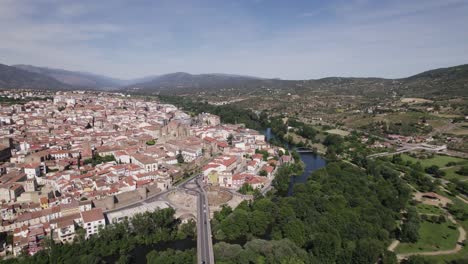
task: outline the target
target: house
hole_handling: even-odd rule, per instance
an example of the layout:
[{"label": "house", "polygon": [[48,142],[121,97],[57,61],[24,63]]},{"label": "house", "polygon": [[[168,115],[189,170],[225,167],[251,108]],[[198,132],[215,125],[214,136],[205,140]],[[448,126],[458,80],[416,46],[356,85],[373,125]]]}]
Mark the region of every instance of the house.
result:
[{"label": "house", "polygon": [[254,172],[255,174],[258,168],[259,164],[260,163],[256,160],[252,160],[247,163],[247,170],[250,172]]},{"label": "house", "polygon": [[227,187],[229,188],[233,186],[233,175],[231,171],[223,171],[219,173],[218,178],[218,182],[221,187]]},{"label": "house", "polygon": [[81,212],[82,219],[83,223],[83,227],[86,231],[85,238],[87,239],[93,235],[98,234],[100,229],[104,228],[106,224],[104,216],[101,208],[96,208],[88,211]]},{"label": "house", "polygon": [[65,159],[71,156],[67,150],[52,150],[51,152],[50,150],[50,155],[53,159],[58,160]]},{"label": "house", "polygon": [[272,166],[268,165],[264,165],[262,168],[262,170],[266,172],[267,173],[267,177],[270,178],[273,176],[273,172],[275,168]]},{"label": "house", "polygon": [[73,242],[75,235],[75,224],[73,220],[71,219],[67,219],[57,223],[57,232],[58,240],[63,243],[69,243]]},{"label": "house", "polygon": [[24,172],[27,176],[28,179],[33,179],[40,176],[41,168],[40,163],[29,163],[31,164],[26,164],[24,167]]},{"label": "house", "polygon": [[135,164],[145,169],[146,172],[152,172],[158,170],[158,161],[154,158],[153,157],[141,154],[134,154],[132,158],[134,164]]},{"label": "house", "polygon": [[280,159],[281,163],[281,164],[290,163],[292,162],[292,157],[289,155],[283,155],[283,157],[282,155]]}]

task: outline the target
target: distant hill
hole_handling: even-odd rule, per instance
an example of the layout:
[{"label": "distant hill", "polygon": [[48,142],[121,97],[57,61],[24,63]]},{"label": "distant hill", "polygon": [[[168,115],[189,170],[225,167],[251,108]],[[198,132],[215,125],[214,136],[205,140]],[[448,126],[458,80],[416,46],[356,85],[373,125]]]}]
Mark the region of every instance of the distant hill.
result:
[{"label": "distant hill", "polygon": [[403,88],[406,93],[416,95],[422,93],[436,96],[441,95],[455,95],[468,96],[468,64],[462,65],[452,67],[435,69],[418,74],[401,80],[403,83]]},{"label": "distant hill", "polygon": [[134,88],[140,89],[145,91],[158,90],[164,90],[183,89],[187,88],[192,89],[215,89],[234,85],[237,86],[242,84],[247,81],[257,80],[258,78],[254,77],[226,74],[198,74],[196,75],[183,72],[177,72],[159,76],[149,81],[137,83],[130,85],[129,89]]},{"label": "distant hill", "polygon": [[116,79],[104,76],[83,72],[72,71],[42,67],[40,67],[29,65],[13,65],[14,67],[31,72],[46,75],[55,79],[61,82],[78,88],[97,89],[112,89],[121,86],[125,82],[122,80]]},{"label": "distant hill", "polygon": [[49,76],[38,73],[28,71],[14,67],[2,64],[0,64],[0,89],[39,89],[62,90],[66,90],[72,88],[68,85],[60,82],[53,78]]},{"label": "distant hill", "polygon": [[132,79],[124,80],[126,79],[118,79],[86,72],[76,71],[72,71],[61,69],[57,69],[45,67],[41,67],[30,65],[18,64],[20,65],[11,65],[14,67],[31,72],[46,75],[55,79],[61,82],[72,86],[78,89],[81,88],[103,90],[108,89],[112,89],[112,90],[137,83],[148,82],[160,76],[155,75]]},{"label": "distant hill", "polygon": [[116,79],[90,73],[70,71],[25,65],[15,65],[14,67],[0,64],[0,85],[4,88],[80,89],[109,90],[136,92],[144,94],[204,94],[209,93],[217,95],[273,94],[284,94],[288,93],[303,94],[324,94],[374,96],[414,96],[423,97],[446,96],[465,96],[468,89],[468,64],[453,67],[436,69],[405,78],[397,79],[370,78],[333,77],[305,80],[292,80],[268,79],[248,76],[218,73],[200,74],[193,74],[182,72],[178,72],[161,75],[156,75],[130,80]]},{"label": "distant hill", "polygon": [[468,89],[468,64],[447,68],[442,68],[421,73],[410,77],[398,79],[370,78],[336,77],[306,80],[293,80],[265,79],[254,77],[224,74],[202,74],[194,75],[187,73],[181,72],[162,75],[150,81],[133,84],[124,89],[128,91],[136,91],[143,93],[184,94],[217,93],[227,94],[240,93],[262,93],[266,90],[272,90],[281,93],[293,92],[297,94],[314,92],[347,95],[378,96],[389,96],[396,95],[429,97],[442,95],[447,96],[465,96]]}]

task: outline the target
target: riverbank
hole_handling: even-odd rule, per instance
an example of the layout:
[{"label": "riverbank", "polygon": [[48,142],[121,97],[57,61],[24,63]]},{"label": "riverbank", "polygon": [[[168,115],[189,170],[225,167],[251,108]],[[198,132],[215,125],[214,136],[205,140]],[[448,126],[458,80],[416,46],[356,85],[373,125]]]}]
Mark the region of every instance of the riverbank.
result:
[{"label": "riverbank", "polygon": [[[298,154],[300,158],[300,162],[303,163],[304,167],[303,172],[299,175],[295,175],[291,176],[288,189],[288,196],[292,195],[294,186],[297,183],[305,183],[310,175],[315,171],[326,166],[327,162],[324,158],[317,153],[311,152],[303,152]],[[266,140],[270,142],[273,139],[284,144],[286,148],[290,151],[294,151],[297,147],[284,141],[283,139],[279,139],[271,130],[271,128],[267,128],[266,130],[262,131],[266,138]]]}]

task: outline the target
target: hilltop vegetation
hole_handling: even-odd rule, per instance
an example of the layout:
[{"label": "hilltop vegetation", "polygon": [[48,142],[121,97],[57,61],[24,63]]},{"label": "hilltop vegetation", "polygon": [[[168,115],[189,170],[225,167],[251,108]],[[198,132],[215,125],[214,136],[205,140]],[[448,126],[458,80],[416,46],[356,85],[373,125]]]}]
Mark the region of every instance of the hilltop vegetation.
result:
[{"label": "hilltop vegetation", "polygon": [[433,97],[438,96],[464,96],[468,85],[468,65],[463,65],[447,68],[436,69],[405,78],[397,79],[370,78],[333,77],[319,79],[293,80],[270,79],[228,74],[192,74],[179,72],[130,80],[122,80],[94,74],[26,65],[19,65],[12,67],[5,65],[0,65],[0,88],[60,89],[81,88],[100,90],[106,88],[112,88],[117,91],[123,91],[144,94],[158,94],[199,95],[215,94],[225,96],[231,96],[259,94],[269,95],[280,94],[284,95],[289,93],[307,95],[315,94],[330,95],[347,95],[373,97],[406,96]]},{"label": "hilltop vegetation", "polygon": [[154,80],[129,87],[129,92],[131,87],[137,88],[138,93],[153,93],[176,94],[181,95],[215,93],[219,95],[236,95],[240,92],[251,94],[264,93],[268,91],[274,91],[281,94],[292,93],[306,95],[310,93],[321,93],[339,95],[353,95],[379,97],[387,97],[395,95],[402,96],[420,96],[425,97],[444,96],[465,96],[464,92],[468,87],[468,64],[458,66],[433,70],[409,77],[398,79],[369,78],[332,77],[314,80],[292,80],[266,79],[238,76],[206,74],[202,75],[193,75],[185,73],[177,73],[161,76]]}]

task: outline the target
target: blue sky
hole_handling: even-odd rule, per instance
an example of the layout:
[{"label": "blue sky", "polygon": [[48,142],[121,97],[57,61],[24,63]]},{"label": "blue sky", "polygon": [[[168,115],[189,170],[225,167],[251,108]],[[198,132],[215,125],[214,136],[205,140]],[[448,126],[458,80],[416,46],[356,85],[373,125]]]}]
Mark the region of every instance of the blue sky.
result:
[{"label": "blue sky", "polygon": [[408,76],[429,69],[468,63],[468,0],[416,0],[380,1],[361,0],[349,1],[224,0],[210,1],[106,0],[0,0],[0,64],[26,64],[92,72],[120,78],[131,78],[180,71],[195,73],[205,73],[218,72],[290,79],[305,79],[332,76],[370,76],[394,78]]}]

